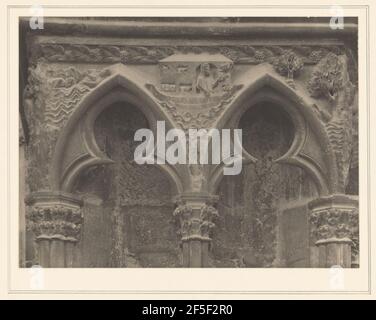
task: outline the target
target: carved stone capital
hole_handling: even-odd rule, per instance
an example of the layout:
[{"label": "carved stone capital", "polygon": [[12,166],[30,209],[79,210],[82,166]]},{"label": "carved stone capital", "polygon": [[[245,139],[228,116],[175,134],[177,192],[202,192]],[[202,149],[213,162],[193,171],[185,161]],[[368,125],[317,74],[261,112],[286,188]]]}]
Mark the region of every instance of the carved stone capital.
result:
[{"label": "carved stone capital", "polygon": [[358,201],[352,197],[341,195],[335,195],[317,199],[308,204],[311,211],[310,218],[310,233],[311,239],[317,246],[319,245],[333,243],[350,243],[352,248],[352,256],[356,255],[359,249],[359,242]]},{"label": "carved stone capital", "polygon": [[193,240],[211,241],[210,235],[212,230],[215,226],[215,220],[218,216],[218,211],[213,205],[213,203],[209,200],[203,203],[188,203],[184,200],[178,200],[177,207],[174,212],[174,216],[179,218],[180,224],[180,228],[179,232],[182,238],[182,241]]},{"label": "carved stone capital", "polygon": [[36,240],[59,240],[75,242],[79,241],[81,233],[81,228],[83,220],[82,211],[81,209],[82,203],[79,199],[72,197],[66,194],[56,193],[38,193],[32,195],[26,199],[26,204],[28,205],[27,218],[28,228],[33,231],[36,237]]}]

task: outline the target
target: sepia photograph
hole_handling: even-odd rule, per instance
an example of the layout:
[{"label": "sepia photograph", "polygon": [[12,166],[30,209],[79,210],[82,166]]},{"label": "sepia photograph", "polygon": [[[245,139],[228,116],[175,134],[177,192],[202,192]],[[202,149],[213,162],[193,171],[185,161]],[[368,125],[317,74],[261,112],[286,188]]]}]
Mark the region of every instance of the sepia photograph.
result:
[{"label": "sepia photograph", "polygon": [[[20,266],[114,268],[201,268],[304,268],[359,268],[358,193],[358,76],[357,18],[346,18],[344,29],[339,29],[338,21],[316,17],[191,17],[45,17],[41,29],[37,18],[20,17],[20,154]],[[142,158],[135,157],[138,149]]]}]

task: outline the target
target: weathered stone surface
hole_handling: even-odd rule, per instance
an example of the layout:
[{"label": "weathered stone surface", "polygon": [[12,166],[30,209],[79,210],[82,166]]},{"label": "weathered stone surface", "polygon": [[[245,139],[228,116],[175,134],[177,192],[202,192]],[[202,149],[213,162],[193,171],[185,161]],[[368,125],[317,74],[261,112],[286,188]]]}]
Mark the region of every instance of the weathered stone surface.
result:
[{"label": "weathered stone surface", "polygon": [[[90,251],[82,257],[87,264],[90,260],[91,266],[97,266],[91,257],[93,256],[93,245],[100,241],[107,261],[101,259],[101,264],[106,263],[108,267],[163,267],[172,262],[175,266],[179,266],[178,243],[172,212],[173,212],[172,198],[169,182],[158,168],[145,165],[141,166],[133,163],[133,154],[137,143],[133,140],[134,132],[139,128],[148,127],[147,119],[135,107],[122,104],[115,104],[98,117],[95,126],[95,134],[98,144],[105,154],[115,162],[109,167],[100,167],[95,170],[87,171],[77,186],[77,192],[89,196],[94,193],[99,200],[98,206],[88,203],[88,225],[91,229],[85,230],[86,237],[83,241],[83,251]],[[96,233],[102,229],[106,230],[105,235],[100,235],[95,241]],[[99,219],[103,223],[102,227],[97,225]]]},{"label": "weathered stone surface", "polygon": [[144,45],[140,46],[132,45],[127,46],[111,45],[97,45],[69,44],[62,42],[59,43],[47,43],[37,44],[37,50],[34,51],[33,59],[38,60],[45,59],[49,62],[67,62],[96,63],[107,64],[120,62],[126,64],[154,64],[174,54],[178,55],[185,54],[200,54],[204,53],[216,54],[220,54],[237,63],[248,64],[256,64],[273,61],[286,53],[286,51],[293,52],[301,57],[303,63],[314,64],[329,52],[333,52],[337,54],[343,52],[343,47],[332,45],[306,45],[302,46],[260,45],[255,44],[231,45],[223,46],[219,45],[200,45],[196,46],[176,45]]},{"label": "weathered stone surface", "polygon": [[309,265],[310,259],[309,225],[309,212],[307,204],[297,204],[296,206],[283,210],[281,217],[281,230],[284,244],[283,249],[283,262],[286,267],[304,267]]},{"label": "weathered stone surface", "polygon": [[[299,201],[306,201],[317,196],[317,188],[309,176],[301,169],[275,161],[288,151],[292,142],[293,133],[291,124],[287,116],[278,112],[273,113],[274,108],[267,105],[262,105],[254,107],[244,114],[239,123],[243,130],[243,147],[257,160],[243,168],[239,176],[229,176],[224,178],[220,185],[219,220],[218,227],[213,238],[213,258],[217,266],[226,266],[281,267],[286,264],[281,260],[287,260],[291,267],[294,263],[290,253],[285,250],[293,250],[300,238],[308,237],[308,233],[304,234],[307,216],[303,209],[298,213],[302,216],[294,223],[287,224],[291,238],[282,237],[287,233],[285,212],[283,208]],[[300,259],[308,253],[308,245],[305,249],[301,248]],[[284,249],[280,241],[284,241]],[[278,233],[283,233],[281,238]]]},{"label": "weathered stone surface", "polygon": [[[206,18],[195,20],[176,18],[157,19],[93,18],[89,24],[87,19],[46,18],[45,27],[35,36],[25,29],[25,20],[21,18],[21,31],[28,49],[20,54],[26,62],[21,71],[26,83],[19,86],[22,93],[20,147],[24,149],[25,177],[21,194],[44,192],[55,196],[55,200],[31,202],[26,217],[30,227],[26,239],[25,261],[41,262],[49,267],[293,267],[326,266],[334,261],[334,253],[341,254],[346,265],[357,259],[359,248],[357,212],[338,207],[307,211],[307,203],[315,199],[338,194],[358,195],[358,116],[356,24],[350,22],[343,31],[333,32],[320,20],[304,19],[298,26],[286,20],[282,27],[272,20],[255,25],[252,18]],[[223,177],[224,164],[139,165],[132,159],[137,144],[133,138],[137,128],[155,129],[157,119],[166,121],[167,127],[184,129],[239,128],[243,130],[243,168],[240,175]],[[314,264],[310,251],[322,250],[333,237],[336,241],[330,255]],[[60,195],[67,193],[82,197],[83,203],[75,204]],[[351,242],[337,245],[342,235]],[[39,249],[32,244],[36,238],[40,242]]]}]

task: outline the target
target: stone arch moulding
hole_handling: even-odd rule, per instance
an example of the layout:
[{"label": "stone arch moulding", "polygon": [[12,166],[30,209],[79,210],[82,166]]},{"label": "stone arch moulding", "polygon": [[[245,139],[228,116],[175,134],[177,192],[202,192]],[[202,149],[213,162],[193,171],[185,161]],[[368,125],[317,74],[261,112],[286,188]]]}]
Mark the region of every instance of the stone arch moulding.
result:
[{"label": "stone arch moulding", "polygon": [[[172,122],[153,99],[148,92],[143,89],[143,82],[141,77],[134,71],[121,64],[117,64],[107,69],[112,73],[109,77],[98,85],[95,89],[85,96],[73,113],[65,126],[59,136],[54,152],[51,169],[51,185],[54,191],[59,191],[70,192],[77,178],[81,172],[91,166],[109,164],[114,163],[99,148],[96,142],[93,129],[95,120],[100,113],[115,102],[126,102],[130,103],[139,109],[145,116],[149,124],[151,130],[155,133],[157,120],[165,120],[167,127],[172,127]],[[166,174],[177,194],[183,192],[183,184],[179,175],[176,169],[166,164],[167,165],[158,165]]]},{"label": "stone arch moulding", "polygon": [[[335,161],[334,153],[331,147],[324,125],[318,118],[312,107],[311,99],[307,93],[300,89],[294,89],[289,86],[281,76],[275,75],[266,68],[263,71],[258,73],[258,76],[249,76],[244,88],[229,106],[216,124],[217,128],[235,128],[243,114],[250,108],[260,102],[270,102],[282,108],[287,112],[293,123],[295,128],[295,136],[289,150],[282,156],[275,160],[276,162],[289,164],[301,167],[309,173],[317,185],[318,191],[320,195],[326,195],[336,192],[337,184],[337,169]],[[223,176],[224,163],[216,166],[211,170],[209,188],[211,193],[215,193]],[[257,161],[247,151],[243,150],[243,162],[246,163]],[[316,148],[309,147],[313,145],[318,147]]]}]

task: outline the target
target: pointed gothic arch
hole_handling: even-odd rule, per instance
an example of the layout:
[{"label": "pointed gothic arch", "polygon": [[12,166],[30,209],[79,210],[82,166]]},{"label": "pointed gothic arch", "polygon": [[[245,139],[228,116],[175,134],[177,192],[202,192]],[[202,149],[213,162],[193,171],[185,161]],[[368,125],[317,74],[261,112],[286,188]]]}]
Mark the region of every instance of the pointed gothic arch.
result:
[{"label": "pointed gothic arch", "polygon": [[[54,151],[50,175],[52,188],[58,191],[70,192],[76,180],[82,171],[94,165],[105,165],[113,162],[98,147],[93,134],[93,125],[95,120],[101,112],[116,102],[127,102],[139,109],[146,118],[152,131],[156,131],[156,120],[164,120],[167,127],[172,127],[172,123],[168,116],[164,113],[155,101],[143,87],[144,82],[135,71],[128,67],[121,64],[117,64],[109,68],[111,75],[103,81],[84,97],[80,103],[74,111],[60,134]],[[168,165],[157,165],[166,174],[175,190],[176,193],[182,192],[183,186],[181,179],[175,169]]]},{"label": "pointed gothic arch", "polygon": [[[292,89],[285,81],[285,79],[270,72],[268,66],[260,66],[259,72],[254,76],[249,77],[243,89],[236,98],[228,107],[216,124],[216,128],[231,128],[236,127],[240,119],[245,112],[260,102],[272,102],[275,106],[283,109],[290,117],[295,127],[295,137],[288,151],[282,156],[276,160],[276,162],[289,164],[299,166],[308,172],[315,182],[320,195],[325,195],[335,192],[337,184],[337,169],[335,161],[335,157],[324,126],[313,109],[308,95],[300,89]],[[223,176],[223,172],[224,164],[215,166],[211,173],[209,186],[210,192],[215,193]],[[244,162],[251,162],[256,160],[253,157],[244,151]],[[314,152],[307,147],[313,143],[319,144],[318,152]]]}]

